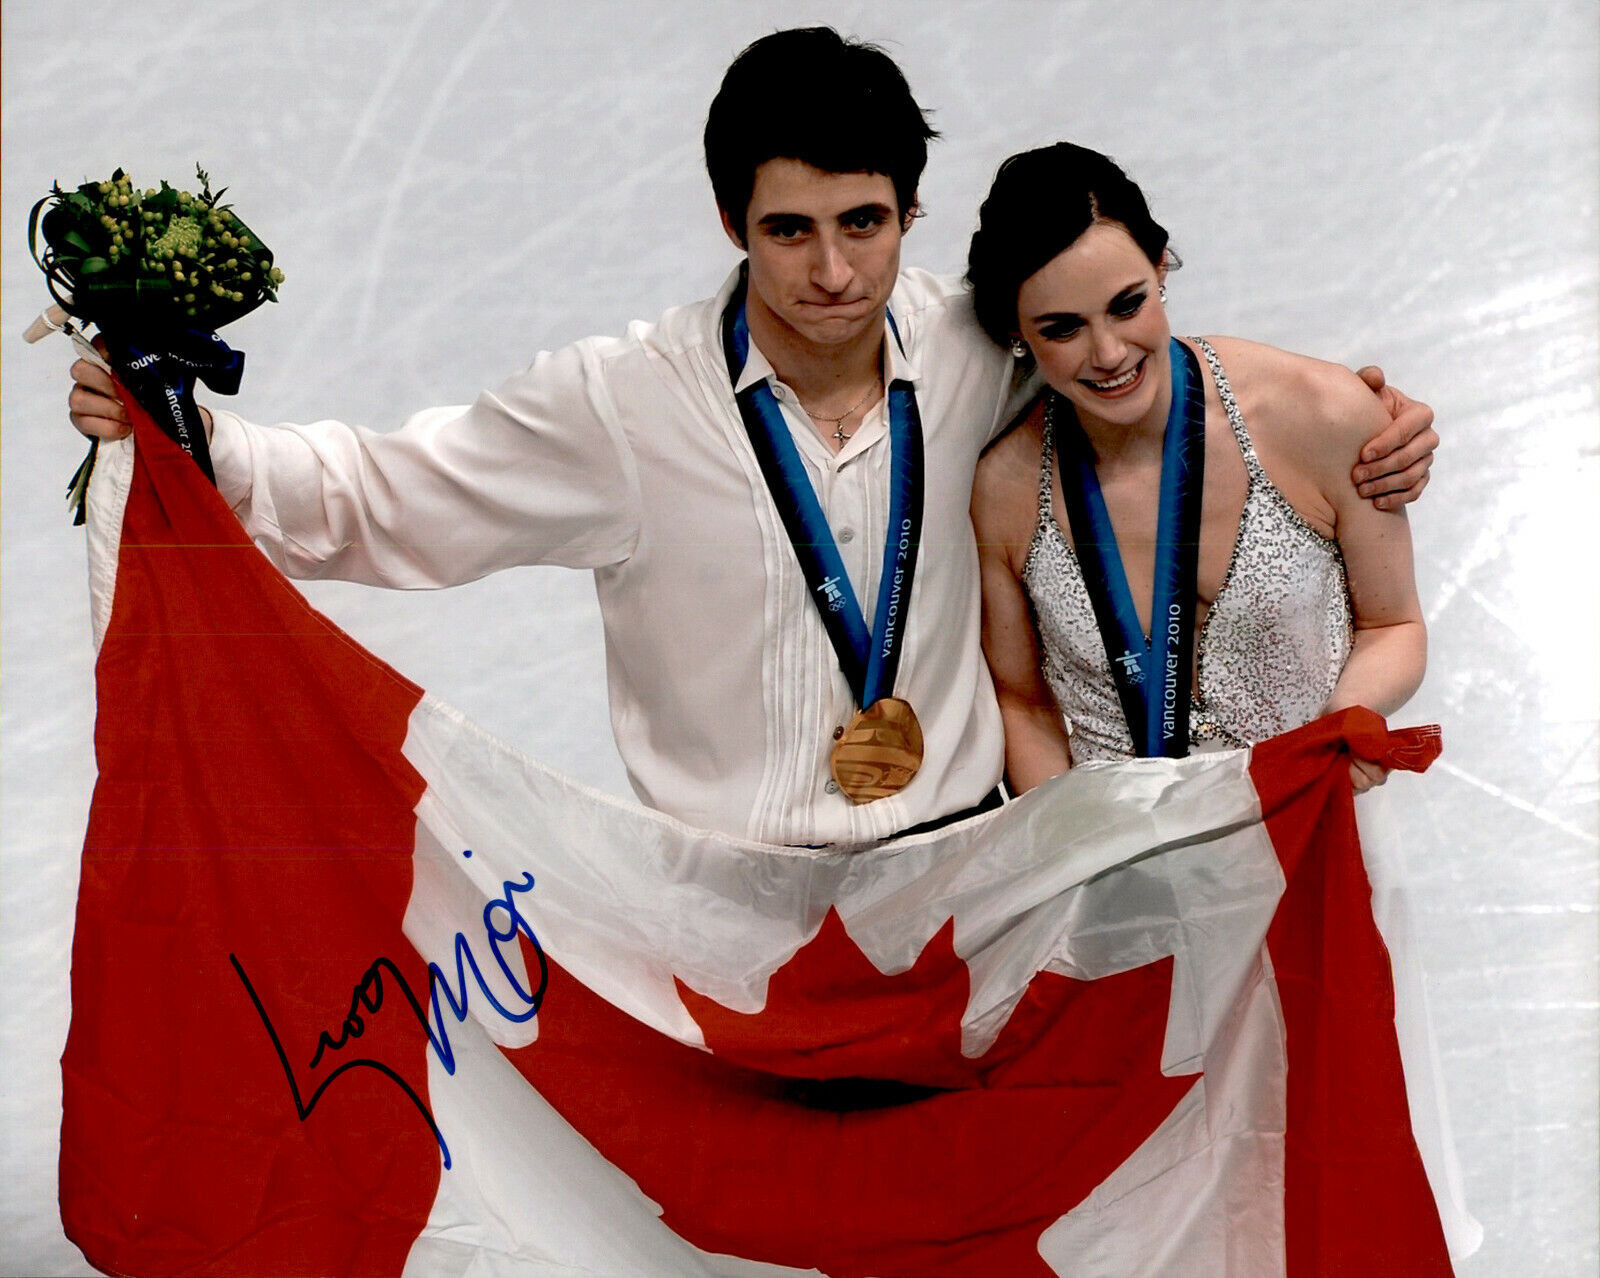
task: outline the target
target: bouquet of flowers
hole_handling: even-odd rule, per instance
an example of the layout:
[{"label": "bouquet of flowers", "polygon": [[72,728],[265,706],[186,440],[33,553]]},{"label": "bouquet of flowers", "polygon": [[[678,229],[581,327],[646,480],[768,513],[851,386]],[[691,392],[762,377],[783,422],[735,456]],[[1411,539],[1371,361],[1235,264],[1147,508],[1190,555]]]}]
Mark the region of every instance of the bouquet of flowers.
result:
[{"label": "bouquet of flowers", "polygon": [[[120,168],[108,179],[65,190],[58,184],[32,208],[28,242],[56,303],[29,332],[30,341],[50,330],[67,331],[93,356],[74,320],[98,328],[114,373],[157,422],[213,478],[204,431],[192,394],[196,379],[223,395],[237,392],[244,357],[224,344],[215,331],[275,297],[284,274],[274,266],[271,251],[210,188],[208,174],[197,167],[199,192],[175,189],[166,182],[141,191]],[[84,494],[96,451],[94,443],[67,490],[77,523],[83,523]]]}]

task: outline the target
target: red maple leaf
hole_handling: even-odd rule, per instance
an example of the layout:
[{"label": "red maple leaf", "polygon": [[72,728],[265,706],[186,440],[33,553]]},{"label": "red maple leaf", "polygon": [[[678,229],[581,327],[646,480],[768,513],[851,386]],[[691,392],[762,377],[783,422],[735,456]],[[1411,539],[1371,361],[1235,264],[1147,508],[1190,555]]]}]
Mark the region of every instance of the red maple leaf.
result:
[{"label": "red maple leaf", "polygon": [[1158,1069],[1171,991],[1171,958],[1092,982],[1038,972],[992,1047],[976,1059],[961,1055],[961,1018],[970,997],[969,969],[953,948],[953,921],[944,925],[907,972],[888,976],[871,965],[831,909],[818,934],[769,979],[766,1007],[755,1015],[731,1011],[678,983],[681,998],[702,1029],[709,1055],[646,1028],[552,966],[537,1043],[506,1054],[566,1119],[661,1206],[667,1225],[702,1249],[821,1271],[835,1278],[1051,1274],[1036,1249],[1041,1232],[1081,1200],[1152,1133],[1199,1076],[1165,1078]]}]

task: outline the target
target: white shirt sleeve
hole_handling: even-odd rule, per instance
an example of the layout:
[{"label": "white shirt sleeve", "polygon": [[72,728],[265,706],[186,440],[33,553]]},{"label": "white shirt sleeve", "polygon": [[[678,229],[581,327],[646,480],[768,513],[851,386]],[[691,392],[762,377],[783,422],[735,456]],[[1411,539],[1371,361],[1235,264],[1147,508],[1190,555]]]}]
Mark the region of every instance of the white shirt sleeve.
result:
[{"label": "white shirt sleeve", "polygon": [[553,564],[591,568],[620,563],[632,555],[639,533],[639,487],[633,461],[606,384],[600,343],[589,341],[539,356],[530,368],[480,396],[472,406],[423,410],[391,434],[331,421],[263,428],[224,411],[215,413],[212,453],[218,488],[252,536],[291,577],[332,577],[399,588],[429,588],[461,583],[519,564]]}]

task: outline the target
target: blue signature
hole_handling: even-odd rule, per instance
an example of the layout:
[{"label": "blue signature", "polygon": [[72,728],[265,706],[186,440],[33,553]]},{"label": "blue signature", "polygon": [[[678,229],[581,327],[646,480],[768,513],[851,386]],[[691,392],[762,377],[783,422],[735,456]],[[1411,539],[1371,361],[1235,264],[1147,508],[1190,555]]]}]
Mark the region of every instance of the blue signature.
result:
[{"label": "blue signature", "polygon": [[[333,1035],[323,1029],[307,1068],[316,1069],[326,1053],[337,1053],[366,1032],[366,1016],[379,1012],[384,1002],[386,974],[428,1036],[429,1045],[448,1074],[454,1075],[456,1066],[440,995],[458,1025],[465,1020],[469,1006],[467,969],[487,1002],[505,1020],[521,1023],[532,1019],[539,1011],[548,983],[548,961],[528,921],[519,912],[513,896],[532,890],[535,878],[524,872],[521,882],[504,881],[502,896],[486,902],[482,915],[485,934],[499,969],[515,994],[509,1007],[490,990],[468,938],[458,930],[454,943],[454,984],[436,963],[429,962],[429,1006],[425,1008],[396,964],[387,957],[377,957],[353,989],[350,1007],[342,1024]],[[228,955],[265,1028],[282,1067],[300,1121],[306,1121],[332,1082],[348,1071],[367,1067],[389,1077],[418,1110],[440,1147],[446,1170],[452,1166],[448,1145],[431,1112],[417,1091],[388,1064],[368,1057],[346,1059],[322,1078],[308,1098],[303,1095],[286,1051],[270,1017],[236,954]],[[539,980],[533,989],[525,989],[501,947],[526,936],[538,958]]]}]

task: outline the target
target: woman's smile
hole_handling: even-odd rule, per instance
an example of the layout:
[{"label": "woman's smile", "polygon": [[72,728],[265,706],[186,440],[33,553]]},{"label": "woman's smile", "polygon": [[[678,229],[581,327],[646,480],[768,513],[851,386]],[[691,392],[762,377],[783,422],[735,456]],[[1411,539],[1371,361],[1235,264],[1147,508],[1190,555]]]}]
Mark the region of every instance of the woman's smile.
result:
[{"label": "woman's smile", "polygon": [[1137,364],[1128,370],[1111,378],[1102,380],[1080,379],[1080,384],[1103,398],[1118,398],[1137,389],[1143,382],[1149,358],[1147,354],[1139,360]]}]

